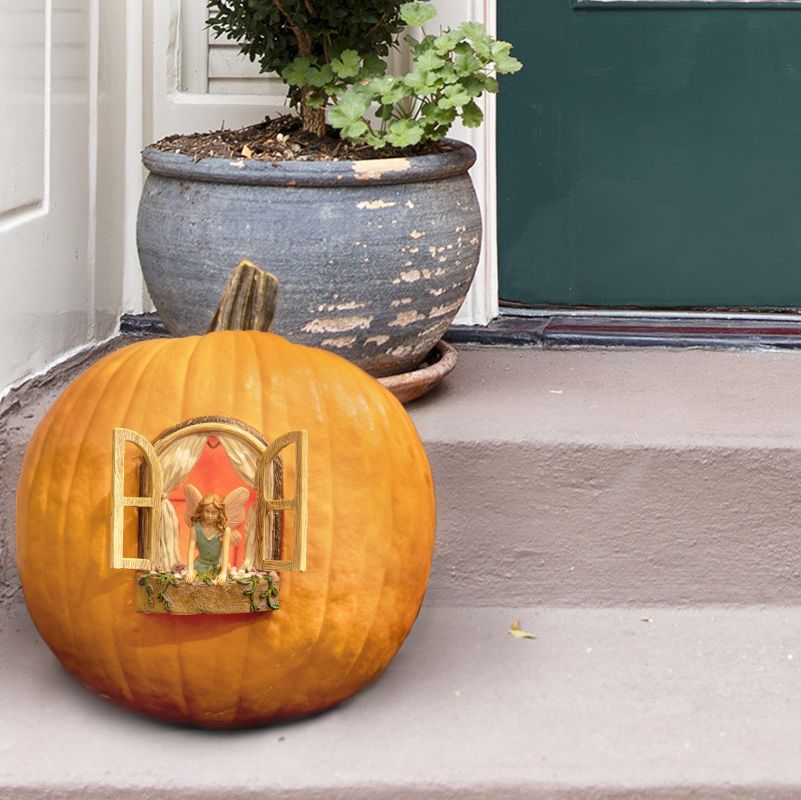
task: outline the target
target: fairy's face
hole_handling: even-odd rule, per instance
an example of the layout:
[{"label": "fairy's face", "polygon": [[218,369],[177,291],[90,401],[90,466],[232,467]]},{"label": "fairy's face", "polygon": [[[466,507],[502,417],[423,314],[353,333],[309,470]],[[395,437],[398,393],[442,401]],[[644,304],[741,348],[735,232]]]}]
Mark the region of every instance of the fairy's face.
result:
[{"label": "fairy's face", "polygon": [[203,521],[206,523],[216,523],[219,517],[220,512],[213,504],[209,504],[203,508],[202,514],[203,516]]}]

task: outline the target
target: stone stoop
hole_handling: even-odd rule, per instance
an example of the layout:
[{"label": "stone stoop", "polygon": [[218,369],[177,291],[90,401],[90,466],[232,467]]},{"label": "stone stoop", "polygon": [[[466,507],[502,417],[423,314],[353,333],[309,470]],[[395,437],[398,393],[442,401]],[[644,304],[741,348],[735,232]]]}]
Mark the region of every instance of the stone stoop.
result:
[{"label": "stone stoop", "polygon": [[[791,352],[462,348],[459,366],[442,387],[409,408],[431,458],[438,494],[438,542],[427,600],[405,646],[381,678],[338,709],[295,723],[236,733],[210,733],[167,726],[121,711],[97,699],[67,676],[33,629],[14,586],[10,520],[0,520],[4,575],[0,621],[0,798],[252,797],[287,798],[792,798],[801,796],[801,547],[798,476],[801,472],[801,423],[794,412],[801,382],[801,354]],[[24,443],[59,385],[39,384],[28,402],[23,391],[5,416],[1,494],[13,492]],[[517,640],[507,632],[514,619],[537,638]]]},{"label": "stone stoop", "polygon": [[460,362],[443,387],[409,407],[432,463],[439,502],[438,540],[428,601],[432,605],[548,604],[564,606],[739,603],[801,604],[801,354],[794,351],[745,352],[688,350],[475,348],[461,351]]}]

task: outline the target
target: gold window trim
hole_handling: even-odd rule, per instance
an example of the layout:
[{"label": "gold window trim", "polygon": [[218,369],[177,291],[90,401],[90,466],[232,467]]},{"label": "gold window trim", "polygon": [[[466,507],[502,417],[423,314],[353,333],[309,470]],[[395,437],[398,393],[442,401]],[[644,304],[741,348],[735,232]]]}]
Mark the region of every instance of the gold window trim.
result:
[{"label": "gold window trim", "polygon": [[[261,532],[261,570],[305,572],[307,556],[308,454],[308,435],[306,430],[289,431],[268,444],[257,432],[234,420],[210,417],[190,420],[163,433],[152,443],[136,431],[124,428],[114,428],[112,451],[111,543],[110,564],[113,569],[129,569],[152,571],[152,553],[148,552],[144,558],[126,558],[123,554],[124,526],[124,511],[126,507],[149,508],[146,540],[151,546],[156,539],[160,522],[159,507],[163,490],[163,476],[159,455],[174,442],[187,435],[202,433],[214,434],[223,433],[232,435],[254,447],[259,456],[255,485],[258,497],[258,519]],[[270,515],[278,514],[284,510],[294,511],[294,532],[291,559],[269,559],[267,531],[271,530]],[[126,496],[124,490],[125,450],[126,442],[135,445],[144,457],[147,478],[140,496]],[[283,492],[281,452],[291,445],[295,450],[295,496],[291,500],[275,495]]]}]

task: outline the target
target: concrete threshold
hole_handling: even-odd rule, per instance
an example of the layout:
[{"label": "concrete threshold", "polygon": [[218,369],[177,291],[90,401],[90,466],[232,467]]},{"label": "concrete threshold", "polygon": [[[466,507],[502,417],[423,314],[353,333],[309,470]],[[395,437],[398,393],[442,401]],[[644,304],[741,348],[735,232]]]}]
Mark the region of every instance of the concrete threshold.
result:
[{"label": "concrete threshold", "polygon": [[[801,795],[801,760],[798,755],[801,684],[801,608],[707,607],[700,609],[650,608],[565,609],[552,607],[459,609],[427,607],[397,658],[380,679],[341,707],[307,720],[241,732],[206,732],[170,726],[130,714],[94,697],[62,670],[23,615],[5,622],[0,651],[2,726],[0,734],[0,798],[213,798],[443,798],[794,798]],[[506,632],[517,617],[538,638],[518,641]]]}]

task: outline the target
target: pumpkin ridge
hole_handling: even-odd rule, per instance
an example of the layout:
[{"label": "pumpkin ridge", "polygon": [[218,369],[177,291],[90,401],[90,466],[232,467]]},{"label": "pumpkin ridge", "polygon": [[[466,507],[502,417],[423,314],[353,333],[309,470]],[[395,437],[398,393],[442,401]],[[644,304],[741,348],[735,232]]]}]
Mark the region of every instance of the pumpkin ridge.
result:
[{"label": "pumpkin ridge", "polygon": [[[172,636],[173,644],[160,644],[157,657],[162,664],[160,685],[157,693],[149,692],[148,703],[158,702],[161,715],[171,718],[182,709],[184,716],[190,713],[181,678],[183,671],[178,644]],[[151,384],[161,385],[158,376],[162,374],[162,363],[170,374],[180,374],[179,369],[176,365],[181,354],[189,349],[181,339],[164,339],[159,341],[160,346],[144,367],[136,384],[136,390],[131,399],[132,403],[140,393],[146,397]],[[147,405],[139,404],[135,416],[126,410],[126,415],[132,417],[128,423],[138,432],[151,437],[154,431],[151,424],[151,430],[147,430],[149,409]],[[141,625],[175,632],[176,620],[169,618],[149,617],[141,621]],[[142,671],[139,647],[133,647],[132,654],[140,665],[136,671],[137,685],[137,695],[141,696],[139,676]],[[162,696],[170,697],[172,708],[168,711],[163,708]],[[115,625],[115,640],[119,649],[119,628],[124,627],[124,619],[122,626]],[[171,665],[165,663],[169,653],[174,650],[174,658],[170,658]],[[141,638],[141,633],[136,633],[137,645]],[[165,688],[164,683],[169,683],[171,690]],[[171,564],[164,564],[165,568],[171,568]],[[135,592],[135,586],[128,591]],[[151,564],[154,569],[159,565]]]},{"label": "pumpkin ridge", "polygon": [[[256,374],[255,389],[258,393],[258,399],[254,401],[256,407],[259,411],[259,419],[254,421],[260,433],[263,429],[263,375],[261,362],[259,358],[256,334],[245,335],[244,339],[249,343]],[[239,674],[239,689],[233,716],[237,720],[245,710],[243,706],[243,699],[246,695],[244,690],[247,677],[246,671],[242,670]],[[247,630],[246,652],[251,652],[254,645],[254,634],[262,627],[252,623]],[[257,561],[261,555],[257,554]],[[257,562],[256,566],[262,566]],[[263,535],[267,536],[266,530]]]},{"label": "pumpkin ridge", "polygon": [[[58,526],[54,526],[54,529],[63,531],[67,513],[70,507],[69,499],[73,494],[75,474],[75,468],[79,463],[86,433],[90,429],[93,412],[87,421],[84,430],[78,440],[80,444],[72,454],[72,463],[67,471],[62,468],[62,472],[69,475],[65,497]],[[77,406],[83,410],[87,406],[86,399],[93,392],[98,399],[95,404],[95,412],[101,398],[117,374],[117,370],[113,368],[110,372],[101,392],[97,394],[97,389],[91,381],[87,380],[76,390],[72,398],[72,403],[65,412],[69,418],[73,409]],[[65,603],[60,605],[65,610],[68,638],[71,642],[70,651],[74,657],[75,652],[80,649],[72,607],[70,603]],[[62,570],[67,571],[67,537],[63,535],[59,537],[59,545],[60,563]],[[133,359],[134,353],[128,353],[125,359],[125,364]],[[51,421],[51,427],[59,417],[55,413]],[[52,468],[47,480],[48,486],[52,481]],[[112,365],[116,354],[109,356],[109,360]],[[51,467],[55,465],[54,459],[49,463]],[[52,428],[46,429],[45,436]]]},{"label": "pumpkin ridge", "polygon": [[[369,626],[361,649],[348,671],[346,678],[349,678],[360,661],[367,644],[371,639],[382,608],[382,603],[386,590],[387,566],[387,551],[392,551],[392,540],[388,537],[381,537],[384,544],[384,550],[381,561],[383,567],[382,572],[381,588],[378,594],[373,611],[373,616]],[[392,524],[391,531],[397,530],[397,510],[392,482],[388,485]],[[388,425],[387,414],[387,407],[386,402],[381,405],[381,415],[384,430],[392,430],[392,426]],[[386,661],[377,671],[371,667],[369,671],[368,683],[376,679],[390,661]],[[395,478],[394,468],[390,480]]]},{"label": "pumpkin ridge", "polygon": [[[307,645],[302,664],[299,669],[306,673],[314,664],[314,658],[329,611],[329,601],[332,576],[333,552],[333,536],[328,536],[326,543],[326,572],[325,591],[322,598],[322,606],[323,612],[319,619],[316,632]],[[330,422],[324,400],[320,395],[315,382],[312,380],[308,382],[315,400],[314,404],[315,414],[325,432],[326,450],[326,463],[333,464],[333,449],[330,430]],[[307,348],[297,350],[306,372],[317,378],[317,372],[314,360],[315,353]],[[331,471],[329,469],[326,475],[327,497],[335,501]],[[320,439],[316,438],[313,445],[317,460],[320,456]],[[331,510],[328,515],[329,525],[336,525],[336,514]],[[296,708],[300,703],[300,698],[294,695],[290,701]],[[312,540],[319,556],[320,537]],[[303,699],[304,712],[308,706],[308,693]]]},{"label": "pumpkin ridge", "polygon": [[[314,669],[319,658],[318,653],[320,647],[321,632],[325,630],[326,622],[330,615],[331,605],[330,601],[331,587],[334,582],[333,570],[335,563],[333,537],[329,537],[328,564],[326,579],[325,604],[325,610],[315,642],[311,648],[307,665]],[[314,359],[315,352],[304,347],[304,356],[315,378],[314,385],[318,385],[321,374],[328,373],[329,359]],[[315,390],[324,420],[327,422],[336,417],[331,411],[327,397]],[[331,428],[330,424],[326,424],[327,458],[329,463],[334,463],[334,447],[332,441]],[[339,701],[336,690],[340,681],[326,688],[326,694],[329,700],[328,705]],[[338,499],[338,493],[335,489],[331,471],[329,471],[327,483],[329,496]],[[332,523],[336,526],[336,516],[334,513]],[[336,381],[341,384],[341,378]],[[365,557],[364,551],[362,557],[363,561]],[[346,457],[352,457],[349,453]]]},{"label": "pumpkin ridge", "polygon": [[[383,536],[379,540],[384,544],[381,561],[382,571],[380,582],[380,588],[373,603],[372,614],[369,624],[364,625],[364,635],[359,648],[355,653],[350,665],[334,688],[339,689],[348,682],[367,648],[368,644],[375,644],[372,640],[374,631],[381,607],[386,587],[386,555],[388,538]],[[384,495],[388,495],[388,499],[392,514],[393,530],[395,523],[395,513],[394,492],[392,484],[384,484]],[[382,497],[382,503],[376,503],[377,507],[385,507],[387,497]],[[377,526],[382,529],[385,523],[383,518],[377,521]],[[382,403],[381,408],[382,418],[385,413],[385,408]]]},{"label": "pumpkin ridge", "polygon": [[[133,687],[138,685],[136,678],[139,670],[132,670],[127,665],[127,661],[121,657],[120,629],[116,622],[116,605],[114,593],[108,592],[105,597],[105,602],[109,618],[115,624],[111,625],[114,647],[109,648],[115,658],[118,667],[123,677],[129,696],[124,699],[132,703],[140,692]],[[145,353],[145,357],[139,357],[139,363],[132,366],[140,368],[134,379],[126,370],[118,369],[116,374],[120,374],[130,382],[131,390],[123,411],[119,415],[118,419],[125,420],[128,416],[141,386],[143,376],[149,374],[150,368],[161,353],[168,349],[169,340],[159,340],[157,345],[152,348],[153,352]],[[89,418],[90,424],[97,412],[98,403]],[[105,392],[98,395],[102,399]],[[106,552],[110,548],[106,542]]]}]

